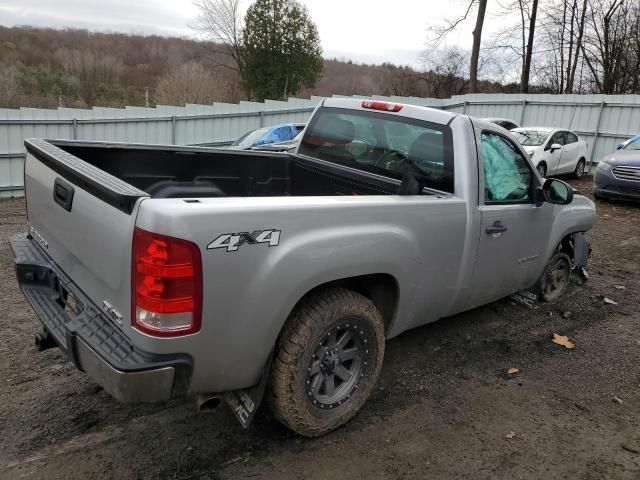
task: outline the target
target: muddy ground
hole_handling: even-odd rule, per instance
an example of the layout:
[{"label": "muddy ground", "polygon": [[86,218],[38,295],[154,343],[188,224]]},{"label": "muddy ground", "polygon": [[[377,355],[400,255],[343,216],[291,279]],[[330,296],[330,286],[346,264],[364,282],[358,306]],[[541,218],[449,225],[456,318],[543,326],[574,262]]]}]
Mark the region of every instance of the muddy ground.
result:
[{"label": "muddy ground", "polygon": [[[119,404],[72,366],[57,349],[38,353],[32,343],[38,321],[16,287],[7,236],[25,229],[24,205],[21,200],[0,201],[0,478],[231,479],[250,478],[375,479],[449,478],[498,479],[640,479],[640,205],[598,202],[598,222],[590,237],[593,248],[588,285],[573,285],[563,300],[529,309],[506,300],[408,332],[389,342],[380,385],[361,413],[346,426],[322,438],[310,440],[291,434],[262,411],[251,429],[244,432],[225,407],[206,414],[196,414],[192,401],[176,401],[161,406],[128,406]],[[576,346],[572,351],[551,342],[554,333],[568,336]],[[590,179],[577,182],[581,191],[591,194]],[[519,368],[517,375],[507,375],[509,368]],[[618,304],[605,303],[604,297]]]}]

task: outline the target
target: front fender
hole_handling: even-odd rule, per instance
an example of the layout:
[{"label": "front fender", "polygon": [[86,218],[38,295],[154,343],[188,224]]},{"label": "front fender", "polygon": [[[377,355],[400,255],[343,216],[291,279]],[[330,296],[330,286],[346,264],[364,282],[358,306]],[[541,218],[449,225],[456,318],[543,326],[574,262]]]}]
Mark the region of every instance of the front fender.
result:
[{"label": "front fender", "polygon": [[549,242],[547,246],[544,267],[545,268],[549,260],[563,239],[572,233],[589,231],[594,225],[596,218],[596,208],[594,202],[582,195],[575,195],[572,203],[564,206],[556,206],[554,210],[554,219]]}]

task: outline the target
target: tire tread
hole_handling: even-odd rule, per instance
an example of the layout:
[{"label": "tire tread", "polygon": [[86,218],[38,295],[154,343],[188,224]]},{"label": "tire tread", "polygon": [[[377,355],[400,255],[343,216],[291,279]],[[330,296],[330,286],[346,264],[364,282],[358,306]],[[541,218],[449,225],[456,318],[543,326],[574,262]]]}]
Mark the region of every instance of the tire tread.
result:
[{"label": "tire tread", "polygon": [[[355,292],[341,288],[331,288],[312,293],[298,304],[283,327],[271,371],[269,401],[272,412],[279,421],[292,430],[302,435],[312,437],[321,435],[345,423],[357,412],[373,389],[380,371],[384,350],[384,325],[380,313],[369,299]],[[326,422],[322,422],[308,412],[308,402],[299,388],[300,359],[318,329],[326,328],[330,324],[331,320],[340,309],[353,309],[371,321],[377,341],[377,353],[372,378],[353,406],[344,413]]]}]

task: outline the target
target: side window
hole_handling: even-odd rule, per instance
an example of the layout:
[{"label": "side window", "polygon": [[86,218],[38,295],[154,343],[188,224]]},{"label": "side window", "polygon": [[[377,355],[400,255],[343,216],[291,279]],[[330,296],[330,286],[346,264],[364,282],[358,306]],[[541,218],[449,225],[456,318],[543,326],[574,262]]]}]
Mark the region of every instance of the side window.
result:
[{"label": "side window", "polygon": [[565,144],[570,144],[578,142],[578,137],[574,134],[571,132],[565,132]]},{"label": "side window", "polygon": [[565,144],[565,132],[556,132],[551,138],[548,143],[546,149],[550,149],[553,144],[558,144],[562,146]]},{"label": "side window", "polygon": [[532,201],[531,190],[532,175],[527,162],[516,147],[509,141],[500,135],[484,131],[481,136],[482,154],[484,167],[485,189],[485,202],[489,204],[494,203],[528,203]]}]

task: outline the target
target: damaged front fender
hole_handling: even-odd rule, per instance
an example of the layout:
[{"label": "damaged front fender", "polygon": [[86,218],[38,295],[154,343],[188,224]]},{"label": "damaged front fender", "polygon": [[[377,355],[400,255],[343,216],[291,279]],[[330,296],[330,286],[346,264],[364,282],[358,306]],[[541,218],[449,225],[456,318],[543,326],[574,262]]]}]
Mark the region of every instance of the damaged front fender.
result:
[{"label": "damaged front fender", "polygon": [[587,271],[588,260],[591,254],[591,248],[583,232],[577,232],[565,237],[561,245],[561,250],[571,258],[572,262],[572,270],[580,280],[581,284],[584,284],[589,278]]}]

